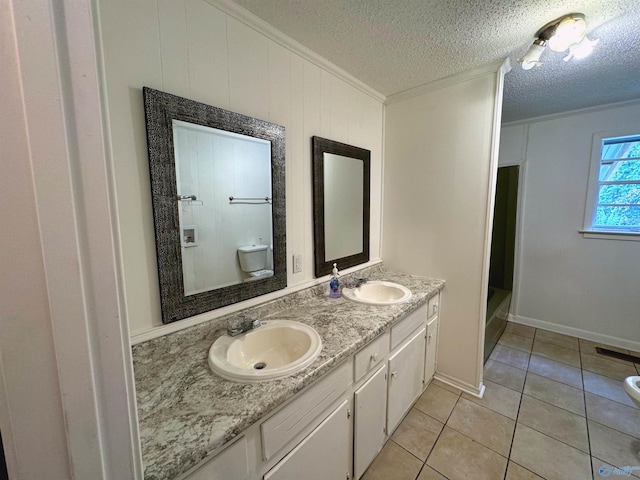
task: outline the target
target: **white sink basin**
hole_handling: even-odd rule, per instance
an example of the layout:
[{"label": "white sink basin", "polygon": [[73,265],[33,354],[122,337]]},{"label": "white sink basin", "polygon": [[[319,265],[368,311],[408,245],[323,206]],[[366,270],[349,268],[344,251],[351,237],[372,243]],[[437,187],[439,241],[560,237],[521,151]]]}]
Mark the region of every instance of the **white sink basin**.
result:
[{"label": "white sink basin", "polygon": [[352,301],[374,305],[390,305],[405,302],[411,298],[411,291],[407,288],[401,285],[392,282],[380,281],[369,281],[356,288],[352,289],[344,288],[342,291],[343,296]]},{"label": "white sink basin", "polygon": [[305,368],[315,360],[322,350],[322,340],[316,330],[309,326],[298,322],[284,320],[264,321],[261,327],[235,337],[224,335],[217,339],[212,345],[209,351],[208,362],[210,367],[215,373],[228,380],[239,382],[256,382],[270,380],[285,377],[293,374]]}]

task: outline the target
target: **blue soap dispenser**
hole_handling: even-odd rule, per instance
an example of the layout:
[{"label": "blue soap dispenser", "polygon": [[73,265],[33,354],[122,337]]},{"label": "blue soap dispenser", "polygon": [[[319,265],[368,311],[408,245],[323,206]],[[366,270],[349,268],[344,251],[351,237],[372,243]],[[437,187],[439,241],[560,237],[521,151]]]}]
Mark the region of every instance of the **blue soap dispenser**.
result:
[{"label": "blue soap dispenser", "polygon": [[340,282],[338,278],[339,274],[337,267],[337,263],[333,263],[332,277],[329,284],[329,298],[340,298],[341,296],[340,286]]}]

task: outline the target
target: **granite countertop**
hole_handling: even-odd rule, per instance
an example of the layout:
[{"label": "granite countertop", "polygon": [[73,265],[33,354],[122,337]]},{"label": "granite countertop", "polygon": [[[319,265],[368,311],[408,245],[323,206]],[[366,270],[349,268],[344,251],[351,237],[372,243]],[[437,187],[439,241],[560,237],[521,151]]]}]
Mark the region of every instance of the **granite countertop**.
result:
[{"label": "granite countertop", "polygon": [[401,304],[381,307],[352,302],[346,299],[329,299],[325,296],[326,286],[309,288],[252,308],[261,320],[283,319],[299,321],[315,328],[323,339],[322,352],[312,365],[297,374],[283,379],[251,384],[236,383],[224,380],[210,370],[207,360],[209,348],[216,338],[225,333],[225,320],[233,315],[217,319],[133,346],[133,357],[145,480],[173,479],[195,465],[212,452],[233,438],[354,353],[408,313],[424,303],[444,286],[445,281],[385,271],[381,264],[349,275],[356,277],[365,276],[372,280],[386,280],[405,285],[413,294],[410,300]]}]

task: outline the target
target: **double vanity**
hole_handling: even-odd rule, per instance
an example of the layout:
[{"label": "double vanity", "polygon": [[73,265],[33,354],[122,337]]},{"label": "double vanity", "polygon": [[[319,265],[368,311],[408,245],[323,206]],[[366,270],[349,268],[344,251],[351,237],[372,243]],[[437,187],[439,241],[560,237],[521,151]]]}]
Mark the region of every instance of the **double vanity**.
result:
[{"label": "double vanity", "polygon": [[[245,316],[261,320],[262,326],[236,337],[226,336],[227,316],[134,346],[133,353],[145,479],[263,479],[267,480],[359,478],[432,378],[435,370],[439,293],[444,286],[444,281],[385,271],[381,264],[357,272],[357,276],[369,278],[368,286],[357,290],[362,298],[327,299],[325,284],[290,294],[243,312]],[[263,352],[266,366],[295,368],[280,379],[242,378],[243,373],[270,369],[255,367],[253,353],[273,343],[274,350],[292,348],[291,357],[285,360],[272,352]],[[232,365],[220,365],[222,376],[213,372],[216,357],[227,358]],[[393,282],[411,293],[395,290],[384,282]],[[220,338],[218,351],[211,346]],[[281,341],[287,336],[292,336],[285,346]]]}]

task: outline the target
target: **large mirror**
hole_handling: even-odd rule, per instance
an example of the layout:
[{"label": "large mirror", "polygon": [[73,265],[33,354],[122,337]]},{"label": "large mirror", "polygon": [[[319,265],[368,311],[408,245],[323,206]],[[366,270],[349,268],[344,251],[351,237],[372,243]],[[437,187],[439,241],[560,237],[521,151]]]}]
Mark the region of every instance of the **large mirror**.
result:
[{"label": "large mirror", "polygon": [[315,273],[316,277],[331,273],[333,263],[338,263],[339,268],[343,269],[369,261],[370,203],[370,151],[365,149],[315,136],[312,138],[313,164],[314,245],[315,249]]},{"label": "large mirror", "polygon": [[163,323],[172,322],[286,287],[286,244],[284,127],[145,87],[143,91],[144,96],[161,303]]}]

